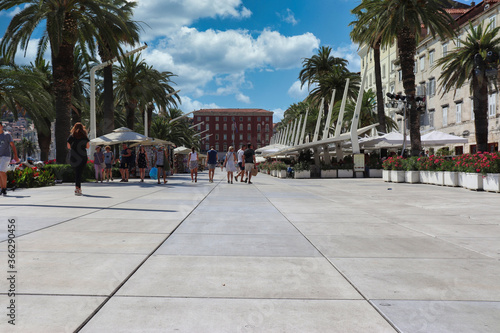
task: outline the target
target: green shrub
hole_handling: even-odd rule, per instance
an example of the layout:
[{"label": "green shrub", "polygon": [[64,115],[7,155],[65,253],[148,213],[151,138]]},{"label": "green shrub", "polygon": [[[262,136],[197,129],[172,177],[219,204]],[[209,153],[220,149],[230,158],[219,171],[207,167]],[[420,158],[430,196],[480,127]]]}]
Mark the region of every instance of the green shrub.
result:
[{"label": "green shrub", "polygon": [[7,172],[7,187],[10,188],[16,187],[19,188],[26,188],[47,186],[54,185],[54,175],[50,171],[46,170],[39,170],[35,167],[31,168],[27,167],[22,170],[18,169]]}]

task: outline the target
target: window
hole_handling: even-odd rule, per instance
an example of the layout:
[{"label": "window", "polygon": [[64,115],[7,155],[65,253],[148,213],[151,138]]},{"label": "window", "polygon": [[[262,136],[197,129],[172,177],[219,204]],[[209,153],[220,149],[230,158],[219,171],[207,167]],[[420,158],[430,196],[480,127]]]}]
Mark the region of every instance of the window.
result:
[{"label": "window", "polygon": [[475,117],[474,110],[474,102],[472,98],[471,101],[471,121],[474,121]]},{"label": "window", "polygon": [[215,124],[215,130],[219,130],[219,124],[217,124],[219,123]]},{"label": "window", "polygon": [[202,118],[203,117],[198,116],[197,118],[198,122],[201,122]]},{"label": "window", "polygon": [[492,94],[488,96],[488,115],[491,116],[495,116],[496,114],[496,94]]},{"label": "window", "polygon": [[448,49],[448,43],[444,43],[443,45],[442,43],[442,55],[443,57],[447,55]]},{"label": "window", "polygon": [[259,116],[257,119],[257,121],[261,122],[259,121],[261,121],[261,117]]},{"label": "window", "polygon": [[424,96],[425,94],[425,86],[426,88],[425,82],[421,82],[416,88],[416,95],[419,96]]},{"label": "window", "polygon": [[223,150],[224,152],[227,151],[227,145],[225,142],[223,145]]},{"label": "window", "polygon": [[418,63],[415,59],[414,64],[414,73],[417,73],[418,69]]},{"label": "window", "polygon": [[436,92],[436,82],[435,78],[430,78],[427,84],[427,95],[430,97],[434,96]]},{"label": "window", "polygon": [[265,132],[269,132],[269,124],[266,124],[265,127]]},{"label": "window", "polygon": [[208,151],[209,150],[209,146],[208,142],[205,146],[205,150]]},{"label": "window", "polygon": [[434,128],[434,109],[430,109],[432,110],[429,110],[429,126],[432,128]]},{"label": "window", "polygon": [[219,148],[219,144],[217,142],[215,145],[215,148],[218,152]]},{"label": "window", "polygon": [[215,134],[215,140],[219,140],[219,134]]},{"label": "window", "polygon": [[434,50],[433,50],[429,52],[429,67],[431,67],[433,65],[434,61]]},{"label": "window", "polygon": [[240,141],[244,140],[243,139],[243,134],[240,134],[239,137]]},{"label": "window", "polygon": [[251,117],[248,117],[247,120],[250,121],[251,121]]},{"label": "window", "polygon": [[460,48],[461,46],[461,36],[458,36],[455,43],[456,44],[456,48]]},{"label": "window", "polygon": [[243,125],[241,122],[239,125],[239,130],[242,131],[243,131]]},{"label": "window", "polygon": [[251,139],[251,135],[249,132],[247,135],[247,140],[250,141]]},{"label": "window", "polygon": [[223,134],[223,140],[227,140],[227,134]]},{"label": "window", "polygon": [[251,124],[248,124],[247,127],[247,131],[251,131]]},{"label": "window", "polygon": [[462,103],[458,103],[457,105],[456,103],[456,123],[460,123],[462,120]]},{"label": "window", "polygon": [[448,107],[443,107],[443,127],[447,126],[448,124]]},{"label": "window", "polygon": [[261,124],[257,124],[257,132],[261,132]]},{"label": "window", "polygon": [[209,124],[206,124],[205,129],[205,130],[209,130]]},{"label": "window", "polygon": [[403,81],[402,80],[402,70],[399,70],[398,73],[399,78],[399,82]]},{"label": "window", "polygon": [[223,130],[226,131],[227,129],[227,125],[225,122],[223,125]]},{"label": "window", "polygon": [[265,138],[266,142],[269,142],[269,134],[265,134]]},{"label": "window", "polygon": [[489,17],[488,22],[489,20],[490,25],[490,29],[494,29],[496,26],[496,18],[493,14],[493,16]]},{"label": "window", "polygon": [[386,75],[386,67],[385,63],[382,67],[382,71],[381,75],[382,79],[385,79]]},{"label": "window", "polygon": [[259,132],[257,135],[257,142],[259,142],[260,144],[261,140],[261,135]]},{"label": "window", "polygon": [[420,69],[422,72],[425,68],[425,56],[421,56],[423,57],[420,57]]},{"label": "window", "polygon": [[204,119],[207,121],[209,121],[209,117],[208,116]]},{"label": "window", "polygon": [[393,62],[395,61],[391,62],[391,71],[392,73],[395,69],[395,62]]},{"label": "window", "polygon": [[216,121],[219,121],[219,117],[217,115],[215,118]]},{"label": "window", "polygon": [[243,117],[239,117],[239,121],[242,122],[243,121]]},{"label": "window", "polygon": [[223,117],[223,120],[226,122],[227,121],[227,117]]}]

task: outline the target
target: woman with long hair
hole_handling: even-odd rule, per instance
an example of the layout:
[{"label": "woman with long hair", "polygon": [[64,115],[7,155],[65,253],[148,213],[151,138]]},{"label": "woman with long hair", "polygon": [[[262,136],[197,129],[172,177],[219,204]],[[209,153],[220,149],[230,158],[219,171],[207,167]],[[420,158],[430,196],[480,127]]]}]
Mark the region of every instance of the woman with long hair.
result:
[{"label": "woman with long hair", "polygon": [[82,195],[81,187],[82,177],[83,171],[87,163],[87,151],[85,150],[89,148],[89,141],[86,130],[82,123],[77,122],[70,131],[70,135],[67,141],[67,146],[70,151],[70,163],[74,170],[75,176],[75,195],[80,196]]},{"label": "woman with long hair", "polygon": [[232,146],[230,146],[225,158],[225,161],[223,167],[226,167],[227,175],[227,182],[233,184],[233,173],[237,171],[237,166],[236,168],[237,163],[237,159],[236,155]]},{"label": "woman with long hair", "polygon": [[104,162],[104,154],[102,151],[102,147],[100,146],[96,146],[94,154],[94,164],[96,183],[100,181],[103,182],[103,173],[105,169]]},{"label": "woman with long hair", "polygon": [[142,146],[139,146],[139,151],[137,155],[137,165],[140,171],[140,178],[141,178],[140,182],[144,182],[145,174],[145,170],[148,166],[149,165],[147,153],[146,152],[144,146],[140,145]]},{"label": "woman with long hair", "polygon": [[[191,152],[189,153],[188,160],[191,176],[192,182],[197,182],[198,164],[198,154],[195,150],[195,149],[194,145],[191,149]],[[194,180],[193,178],[194,175]]]}]

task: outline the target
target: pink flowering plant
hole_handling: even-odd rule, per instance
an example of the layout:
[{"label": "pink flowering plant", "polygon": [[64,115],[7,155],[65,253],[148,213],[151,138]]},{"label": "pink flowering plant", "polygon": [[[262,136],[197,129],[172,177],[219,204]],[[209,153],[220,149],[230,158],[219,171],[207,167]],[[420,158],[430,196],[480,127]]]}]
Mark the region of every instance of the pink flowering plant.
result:
[{"label": "pink flowering plant", "polygon": [[396,157],[390,157],[385,160],[382,165],[384,170],[401,170],[399,171],[405,170],[403,166],[404,157],[398,156]]}]

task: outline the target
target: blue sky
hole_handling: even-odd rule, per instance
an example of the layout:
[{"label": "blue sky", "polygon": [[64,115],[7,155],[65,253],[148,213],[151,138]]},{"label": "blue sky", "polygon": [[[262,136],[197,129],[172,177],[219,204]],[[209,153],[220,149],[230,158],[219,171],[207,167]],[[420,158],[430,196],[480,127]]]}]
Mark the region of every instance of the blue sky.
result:
[{"label": "blue sky", "polygon": [[[361,1],[353,0],[160,0],[138,0],[134,19],[145,23],[140,42],[147,42],[149,46],[142,54],[145,61],[160,71],[170,71],[177,75],[174,80],[182,100],[180,107],[185,113],[202,108],[260,108],[276,112],[274,120],[279,122],[283,113],[291,104],[301,101],[307,94],[307,89],[301,89],[297,79],[301,68],[302,60],[315,54],[320,46],[331,46],[334,55],[348,60],[350,70],[359,71],[360,60],[357,54],[357,46],[350,41],[348,24],[354,19],[349,12]],[[36,35],[25,59],[19,51],[15,62],[28,64],[35,55]],[[10,19],[9,13],[0,13],[0,34],[4,31]]]}]

